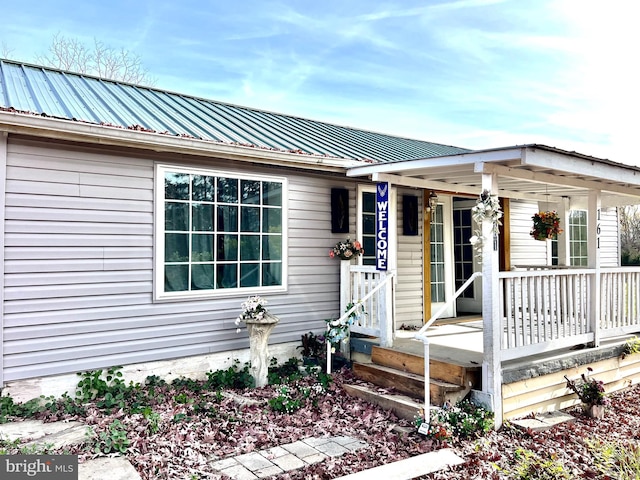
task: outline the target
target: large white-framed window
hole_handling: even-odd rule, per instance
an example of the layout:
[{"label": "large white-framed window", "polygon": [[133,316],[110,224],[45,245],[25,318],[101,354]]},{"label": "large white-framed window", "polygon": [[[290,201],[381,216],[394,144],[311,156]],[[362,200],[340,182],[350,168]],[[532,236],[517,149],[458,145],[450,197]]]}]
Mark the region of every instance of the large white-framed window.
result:
[{"label": "large white-framed window", "polygon": [[260,293],[286,289],[286,213],[287,183],[285,178],[215,170],[188,168],[169,165],[156,165],[156,227],[155,290],[157,299],[172,299],[227,295],[231,293]]}]

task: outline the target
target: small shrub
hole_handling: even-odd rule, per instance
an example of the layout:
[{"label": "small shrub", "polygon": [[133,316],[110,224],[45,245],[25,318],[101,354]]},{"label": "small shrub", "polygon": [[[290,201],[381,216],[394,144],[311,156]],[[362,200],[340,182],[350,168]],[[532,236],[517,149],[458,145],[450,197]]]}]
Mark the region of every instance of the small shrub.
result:
[{"label": "small shrub", "polygon": [[[480,436],[490,431],[494,424],[494,413],[476,405],[467,400],[463,400],[454,406],[438,410],[431,418],[429,427],[425,433],[426,436],[440,440],[452,438],[458,438],[462,439]],[[416,419],[416,425],[420,426],[424,420],[421,416]]]},{"label": "small shrub", "polygon": [[609,403],[605,392],[604,382],[590,377],[590,373],[592,372],[592,368],[588,366],[587,373],[581,374],[581,380],[571,380],[565,375],[564,377],[567,382],[567,387],[576,393],[582,402],[587,405],[606,405]]},{"label": "small shrub", "polygon": [[127,385],[122,378],[121,366],[109,368],[106,373],[101,370],[83,372],[78,374],[81,378],[76,387],[76,398],[80,403],[94,402],[98,408],[110,410],[115,408],[122,409],[126,408],[128,401],[132,399],[136,392],[140,390],[140,385],[131,382]]},{"label": "small shrub", "polygon": [[252,387],[254,384],[254,380],[250,372],[248,363],[241,368],[240,367],[240,362],[236,360],[231,367],[225,370],[220,370],[213,372],[207,372],[207,379],[204,384],[204,387],[210,390],[215,390],[222,388],[242,389]]},{"label": "small shrub", "polygon": [[592,456],[596,468],[603,476],[603,478],[614,478],[618,480],[634,480],[640,478],[640,447],[637,443],[631,442],[606,442],[597,440],[586,440],[585,442]]},{"label": "small shrub", "polygon": [[623,359],[628,355],[634,354],[636,353],[640,353],[640,338],[636,336],[628,339],[623,348],[621,355]]},{"label": "small shrub", "polygon": [[276,396],[268,400],[268,404],[275,412],[284,413],[292,413],[309,404],[317,406],[318,400],[326,391],[326,387],[320,382],[309,385],[298,382],[293,382],[292,384],[284,385],[280,387]]},{"label": "small shrub", "polygon": [[298,358],[292,357],[283,364],[278,366],[276,358],[272,358],[268,373],[268,384],[275,385],[289,383],[301,379],[303,376],[298,367]]},{"label": "small shrub", "polygon": [[545,460],[530,450],[519,448],[515,450],[515,455],[512,467],[502,468],[497,468],[509,478],[524,480],[570,480],[572,477],[561,462],[557,460],[556,455],[553,454]]},{"label": "small shrub", "polygon": [[268,400],[268,404],[275,412],[286,413],[293,413],[298,410],[303,406],[303,401],[297,394],[298,392],[292,390],[286,386],[282,386],[279,390],[279,394],[275,397]]},{"label": "small shrub", "polygon": [[117,419],[111,423],[106,431],[102,431],[95,440],[94,451],[99,454],[122,453],[120,454],[125,454],[130,443],[127,437],[127,432],[125,426]]},{"label": "small shrub", "polygon": [[38,414],[44,412],[54,400],[52,396],[47,397],[43,396],[35,398],[23,403],[16,403],[10,395],[0,395],[0,424],[9,422],[13,418],[33,418]]}]

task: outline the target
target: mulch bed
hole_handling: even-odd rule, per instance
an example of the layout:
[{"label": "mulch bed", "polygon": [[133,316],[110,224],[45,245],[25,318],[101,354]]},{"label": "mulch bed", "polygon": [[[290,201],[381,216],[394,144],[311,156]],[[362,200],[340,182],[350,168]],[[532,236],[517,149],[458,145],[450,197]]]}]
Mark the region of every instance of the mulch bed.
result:
[{"label": "mulch bed", "polygon": [[[155,415],[132,414],[119,410],[108,414],[90,405],[86,415],[78,419],[92,426],[97,435],[108,430],[109,425],[117,418],[125,427],[130,444],[126,455],[144,479],[175,478],[225,478],[211,469],[212,461],[268,448],[310,437],[346,435],[366,441],[368,446],[357,451],[275,477],[280,480],[329,479],[449,446],[466,461],[463,465],[422,477],[432,479],[485,479],[512,478],[518,448],[530,451],[542,458],[555,461],[574,478],[608,478],[597,473],[595,464],[586,442],[595,439],[607,441],[637,441],[640,436],[640,385],[612,395],[605,419],[598,421],[584,415],[580,408],[569,409],[576,421],[561,424],[545,432],[524,431],[508,425],[479,438],[444,442],[431,439],[417,433],[410,423],[364,401],[348,396],[341,387],[344,381],[355,381],[348,370],[335,374],[329,390],[316,397],[316,405],[310,403],[291,414],[275,412],[266,402],[282,391],[280,386],[238,391],[233,395],[221,395],[215,392],[200,392],[193,402],[186,400],[179,387],[168,385],[156,391],[157,402],[149,405]],[[80,455],[81,460],[98,456],[79,446],[69,453]],[[74,416],[56,415],[44,419],[57,420]]]}]

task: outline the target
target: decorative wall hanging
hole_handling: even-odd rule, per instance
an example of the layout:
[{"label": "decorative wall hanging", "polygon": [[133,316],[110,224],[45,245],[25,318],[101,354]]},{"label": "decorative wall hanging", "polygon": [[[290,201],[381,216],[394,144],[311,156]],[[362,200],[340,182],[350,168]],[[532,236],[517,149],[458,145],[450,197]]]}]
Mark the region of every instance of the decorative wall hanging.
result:
[{"label": "decorative wall hanging", "polygon": [[407,236],[414,236],[418,235],[418,198],[415,196],[404,195],[403,198],[403,234]]},{"label": "decorative wall hanging", "polygon": [[348,200],[349,196],[347,188],[331,188],[331,229],[332,233],[349,233],[349,211]]}]

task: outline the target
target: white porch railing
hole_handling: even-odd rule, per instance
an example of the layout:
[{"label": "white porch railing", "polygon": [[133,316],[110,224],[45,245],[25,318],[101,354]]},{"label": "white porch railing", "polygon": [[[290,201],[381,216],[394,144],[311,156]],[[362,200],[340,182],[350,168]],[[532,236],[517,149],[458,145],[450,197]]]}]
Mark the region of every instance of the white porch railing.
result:
[{"label": "white porch railing", "polygon": [[[499,272],[500,291],[502,295],[500,306],[500,318],[502,330],[501,359],[508,360],[556,349],[592,342],[597,338],[606,338],[640,330],[640,267],[600,268],[600,291],[594,292],[596,269],[557,269]],[[597,321],[591,323],[591,295],[600,295],[600,309],[596,316]],[[593,323],[600,330],[595,333]]]},{"label": "white porch railing", "polygon": [[[393,288],[394,272],[377,271],[373,266],[354,265],[344,260],[341,264],[340,301],[342,314],[338,321],[345,321],[361,305],[364,310],[364,314],[358,316],[357,321],[350,326],[350,332],[359,333],[379,337],[381,346],[392,346],[393,342],[394,295]],[[327,341],[327,372],[331,373],[331,344]]]},{"label": "white porch railing", "polygon": [[393,284],[390,280],[394,277],[394,273],[376,270],[374,266],[353,265],[348,262],[342,262],[341,279],[341,312],[343,316],[348,304],[362,303],[365,314],[359,316],[358,321],[351,326],[351,332],[380,337],[382,346],[392,346],[393,336]]},{"label": "white porch railing", "polygon": [[600,297],[600,324],[603,338],[611,337],[639,331],[640,321],[640,267],[601,268]]}]

